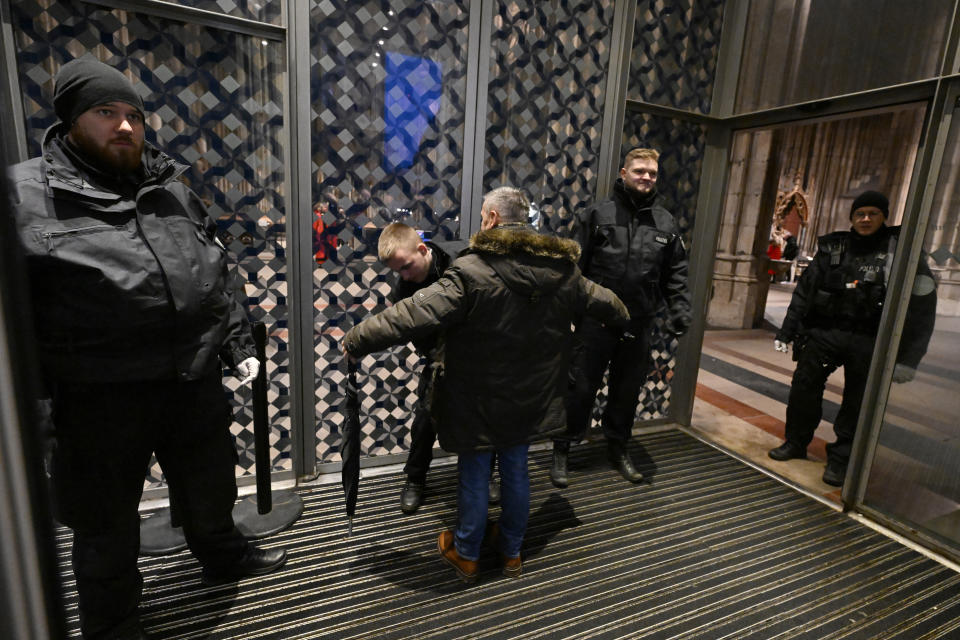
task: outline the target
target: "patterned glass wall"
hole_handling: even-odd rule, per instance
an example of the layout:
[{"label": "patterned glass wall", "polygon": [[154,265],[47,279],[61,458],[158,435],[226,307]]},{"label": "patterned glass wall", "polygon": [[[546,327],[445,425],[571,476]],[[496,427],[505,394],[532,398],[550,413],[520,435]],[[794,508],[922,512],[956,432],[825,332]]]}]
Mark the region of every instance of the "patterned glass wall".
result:
[{"label": "patterned glass wall", "polygon": [[636,13],[628,92],[628,98],[703,113],[709,113],[718,56],[724,4],[724,0],[639,0]]},{"label": "patterned glass wall", "polygon": [[282,7],[284,0],[165,0],[173,3],[242,18],[279,25],[282,19]]},{"label": "patterned glass wall", "polygon": [[[705,126],[628,111],[625,116],[621,158],[631,149],[638,146],[651,147],[660,151],[658,189],[668,210],[676,217],[688,249],[690,235],[695,219],[695,211],[702,161],[706,143],[706,131]],[[670,382],[676,362],[675,358],[678,341],[662,329],[663,313],[657,317],[652,343],[653,368],[645,386],[638,418],[643,419],[665,417],[668,413],[670,394]]]},{"label": "patterned glass wall", "polygon": [[[370,314],[383,309],[394,276],[376,260],[379,229],[393,221],[403,221],[440,239],[456,238],[459,230],[469,13],[469,0],[438,2],[364,0],[314,0],[311,5],[311,81],[315,271],[314,279],[317,436],[317,459],[322,463],[338,460],[343,420],[344,378],[339,345],[344,332]],[[361,363],[360,390],[363,433],[361,440],[362,455],[371,456],[405,452],[409,447],[409,425],[420,367],[415,352],[405,345],[366,357]]]},{"label": "patterned glass wall", "polygon": [[[266,323],[268,331],[267,360],[271,453],[274,470],[292,470],[288,388],[286,273],[282,150],[284,69],[283,45],[215,29],[167,21],[118,10],[108,11],[78,0],[12,0],[11,5],[24,112],[31,155],[38,155],[43,131],[55,121],[51,104],[54,74],[65,61],[90,54],[122,70],[131,78],[143,97],[147,113],[147,140],[190,166],[183,178],[208,205],[243,285],[252,319]],[[240,450],[241,476],[254,472],[251,387],[237,388],[237,380],[229,374],[225,378],[236,419],[232,427]],[[147,487],[160,483],[160,470],[153,465]]]},{"label": "patterned glass wall", "polygon": [[609,63],[613,2],[597,0],[570,1],[502,0],[495,5],[492,40],[485,149],[484,192],[503,184],[522,188],[540,208],[544,228],[558,230],[566,226],[577,209],[590,203],[595,193],[607,67]]}]

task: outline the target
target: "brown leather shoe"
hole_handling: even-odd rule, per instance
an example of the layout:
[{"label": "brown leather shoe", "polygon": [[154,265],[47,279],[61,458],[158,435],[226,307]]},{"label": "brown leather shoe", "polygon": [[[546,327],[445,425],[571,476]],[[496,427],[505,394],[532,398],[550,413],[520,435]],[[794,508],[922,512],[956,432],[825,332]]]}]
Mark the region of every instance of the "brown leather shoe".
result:
[{"label": "brown leather shoe", "polygon": [[476,582],[478,575],[478,565],[477,561],[472,561],[462,558],[458,553],[454,545],[454,535],[453,531],[448,530],[442,532],[438,538],[438,549],[442,559],[454,569],[461,580],[468,584]]},{"label": "brown leather shoe", "polygon": [[502,575],[511,578],[519,578],[522,573],[522,560],[520,555],[512,558],[507,556],[500,551],[498,539],[499,539],[499,523],[494,523],[490,528],[487,536],[488,544],[497,554],[503,564]]},{"label": "brown leather shoe", "polygon": [[502,575],[509,578],[518,578],[521,576],[523,567],[521,556],[518,556],[514,558],[509,558],[503,554],[500,554],[503,564]]}]

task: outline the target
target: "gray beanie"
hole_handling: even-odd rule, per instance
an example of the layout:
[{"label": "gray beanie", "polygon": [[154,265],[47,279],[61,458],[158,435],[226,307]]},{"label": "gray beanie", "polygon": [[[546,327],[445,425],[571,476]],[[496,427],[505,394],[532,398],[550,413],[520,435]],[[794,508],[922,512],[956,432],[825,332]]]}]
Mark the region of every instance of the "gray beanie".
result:
[{"label": "gray beanie", "polygon": [[126,77],[115,68],[89,57],[73,60],[62,66],[55,77],[54,108],[59,119],[69,126],[83,113],[94,106],[116,101],[127,103],[144,113],[144,106],[142,100]]}]

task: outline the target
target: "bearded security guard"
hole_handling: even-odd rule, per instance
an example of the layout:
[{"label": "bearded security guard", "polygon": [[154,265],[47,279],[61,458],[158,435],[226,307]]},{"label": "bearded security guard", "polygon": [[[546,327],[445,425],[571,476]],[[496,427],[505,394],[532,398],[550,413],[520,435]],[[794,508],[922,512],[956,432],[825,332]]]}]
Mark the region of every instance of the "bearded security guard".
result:
[{"label": "bearded security guard", "polygon": [[259,366],[245,309],[233,290],[226,252],[215,235],[216,225],[197,194],[177,178],[188,168],[145,141],[144,105],[140,93],[122,72],[89,56],[65,63],[56,74],[53,106],[59,120],[44,136],[42,155],[9,168],[13,210],[30,283],[41,373],[51,400],[54,441],[51,484],[57,518],[73,530],[72,565],[76,583],[81,632],[84,638],[146,639],[138,610],[144,583],[137,566],[140,519],[138,508],[151,454],[155,453],[173,496],[177,497],[187,544],[202,566],[201,582],[211,587],[275,571],[286,562],[285,550],[258,548],[247,541],[234,524],[236,446],[230,430],[232,419],[222,385],[222,364],[231,365],[244,385],[258,376]]},{"label": "bearded security guard", "polygon": [[[843,484],[886,292],[886,283],[896,249],[900,228],[885,225],[889,212],[888,198],[875,191],[866,191],[855,199],[851,208],[851,230],[832,233],[818,239],[818,251],[798,282],[782,326],[773,344],[776,350],[786,352],[788,343],[794,343],[794,358],[797,362],[788,401],[784,443],[768,452],[770,457],[780,461],[806,457],[806,450],[821,419],[823,395],[827,378],[841,365],[844,369],[844,385],[841,406],[834,423],[836,441],[826,446],[828,460],[822,480],[829,485],[839,486]],[[910,300],[893,378],[898,384],[912,380],[932,335],[936,309],[936,285],[929,268],[921,261]]]}]

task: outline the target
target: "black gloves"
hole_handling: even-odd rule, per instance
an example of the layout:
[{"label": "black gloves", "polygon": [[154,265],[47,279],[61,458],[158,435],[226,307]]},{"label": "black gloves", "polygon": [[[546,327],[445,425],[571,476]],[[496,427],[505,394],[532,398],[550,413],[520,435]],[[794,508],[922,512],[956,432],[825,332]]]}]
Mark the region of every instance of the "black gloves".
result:
[{"label": "black gloves", "polygon": [[691,323],[691,318],[689,314],[681,314],[677,315],[669,315],[664,322],[665,329],[672,335],[679,337],[686,333]]}]

